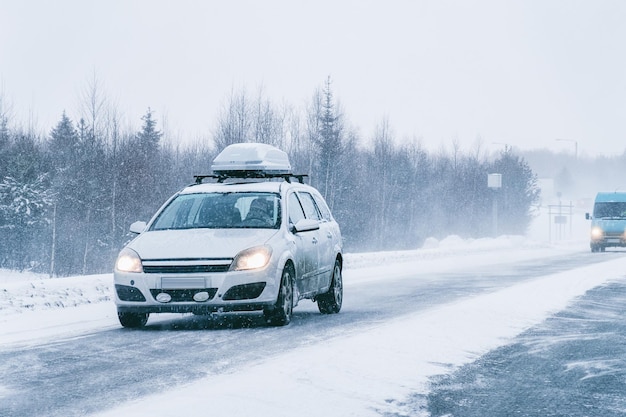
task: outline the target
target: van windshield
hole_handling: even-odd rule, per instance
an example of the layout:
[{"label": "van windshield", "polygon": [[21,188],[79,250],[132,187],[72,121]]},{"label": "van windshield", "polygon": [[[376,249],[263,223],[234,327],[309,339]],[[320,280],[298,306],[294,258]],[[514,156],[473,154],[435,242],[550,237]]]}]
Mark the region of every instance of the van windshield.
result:
[{"label": "van windshield", "polygon": [[594,205],[594,211],[593,218],[626,218],[626,202],[599,202]]},{"label": "van windshield", "polygon": [[206,228],[218,229],[229,228],[279,228],[281,220],[280,201],[279,195],[274,193],[242,192],[238,193],[209,193],[181,194],[169,203],[159,215],[149,230],[160,230]]}]

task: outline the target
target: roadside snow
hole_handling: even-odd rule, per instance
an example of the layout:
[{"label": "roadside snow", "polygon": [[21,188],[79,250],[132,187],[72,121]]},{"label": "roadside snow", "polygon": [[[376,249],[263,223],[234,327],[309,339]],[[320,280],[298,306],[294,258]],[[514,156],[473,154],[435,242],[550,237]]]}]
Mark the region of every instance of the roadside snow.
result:
[{"label": "roadside snow", "polygon": [[0,316],[31,311],[50,310],[111,301],[111,280],[109,275],[95,275],[60,278],[49,278],[43,275],[27,274],[20,274],[12,271],[0,270]]}]

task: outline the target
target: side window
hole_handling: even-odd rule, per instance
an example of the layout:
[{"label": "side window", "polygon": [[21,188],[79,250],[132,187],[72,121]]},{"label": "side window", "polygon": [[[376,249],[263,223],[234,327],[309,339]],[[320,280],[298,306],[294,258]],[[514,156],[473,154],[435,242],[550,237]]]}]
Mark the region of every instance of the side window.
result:
[{"label": "side window", "polygon": [[300,220],[305,218],[303,210],[299,200],[295,193],[291,193],[288,198],[289,210],[289,219],[291,223],[295,224]]},{"label": "side window", "polygon": [[313,199],[312,195],[306,192],[299,192],[298,194],[300,198],[305,214],[308,219],[320,220],[321,218],[316,205]]},{"label": "side window", "polygon": [[332,218],[330,210],[328,206],[321,196],[315,195],[313,195],[314,199],[321,214],[323,219],[326,221],[331,221]]}]

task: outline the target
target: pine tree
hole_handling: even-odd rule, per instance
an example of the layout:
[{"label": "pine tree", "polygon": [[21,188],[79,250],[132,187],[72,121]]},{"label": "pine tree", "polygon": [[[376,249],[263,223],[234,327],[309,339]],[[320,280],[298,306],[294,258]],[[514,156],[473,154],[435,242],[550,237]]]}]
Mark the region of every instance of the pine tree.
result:
[{"label": "pine tree", "polygon": [[51,254],[51,258],[59,261],[55,262],[56,268],[52,273],[59,275],[67,275],[80,272],[81,249],[83,245],[81,227],[85,211],[85,199],[82,193],[84,186],[81,181],[83,177],[80,164],[81,158],[80,140],[78,132],[64,111],[61,119],[51,131],[48,143],[48,156],[52,170],[52,190],[55,198],[54,202],[52,228],[55,241],[50,243],[55,249]]},{"label": "pine tree", "polygon": [[328,76],[323,92],[321,106],[317,115],[318,121],[318,131],[313,139],[317,148],[318,174],[318,186],[322,194],[332,208],[334,205],[336,180],[337,176],[338,162],[342,153],[342,141],[343,129],[341,117],[336,110],[331,87],[331,78]]},{"label": "pine tree", "polygon": [[157,123],[153,116],[152,110],[148,109],[147,113],[142,117],[143,125],[140,131],[123,143],[119,150],[121,157],[119,172],[119,194],[117,198],[122,228],[126,231],[129,224],[137,220],[147,220],[162,203],[158,189],[162,180],[159,176],[160,154],[161,150],[159,145],[162,133],[155,128]]},{"label": "pine tree", "polygon": [[50,139],[48,143],[49,153],[52,158],[53,165],[57,173],[66,170],[75,161],[78,154],[79,140],[77,133],[72,122],[63,111],[61,119],[53,129],[50,134]]},{"label": "pine tree", "polygon": [[143,124],[141,131],[137,135],[137,140],[139,148],[139,152],[143,160],[147,162],[155,160],[158,154],[160,142],[162,135],[162,133],[156,129],[157,121],[153,119],[152,111],[149,107],[146,113],[142,118]]}]

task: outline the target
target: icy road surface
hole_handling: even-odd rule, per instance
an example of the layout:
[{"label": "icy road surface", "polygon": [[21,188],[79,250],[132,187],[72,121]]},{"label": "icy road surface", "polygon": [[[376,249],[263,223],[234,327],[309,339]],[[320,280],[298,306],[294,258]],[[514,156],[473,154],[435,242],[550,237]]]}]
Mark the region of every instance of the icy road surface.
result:
[{"label": "icy road surface", "polygon": [[591,290],[567,308],[517,337],[511,344],[498,348],[449,375],[434,378],[428,396],[415,394],[406,408],[416,410],[428,410],[428,415],[434,417],[478,417],[511,415],[529,417],[565,416],[570,417],[622,417],[626,415],[626,280],[621,280]]},{"label": "icy road surface", "polygon": [[437,392],[445,392],[445,375],[472,380],[471,371],[464,367],[507,345],[593,288],[622,281],[626,270],[626,252],[616,251],[592,255],[586,247],[560,248],[528,244],[523,241],[502,239],[489,242],[477,242],[460,248],[348,255],[344,272],[345,296],[343,309],[339,315],[321,316],[312,302],[304,301],[295,309],[292,324],[282,328],[266,327],[259,317],[201,317],[177,315],[152,316],[145,330],[121,329],[116,321],[114,305],[101,295],[111,291],[111,276],[31,281],[5,280],[0,297],[0,324],[3,338],[0,347],[0,416],[80,416],[100,413],[107,416],[244,415],[346,416],[455,415],[464,414],[437,414],[426,405],[447,406]]}]

